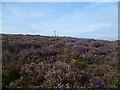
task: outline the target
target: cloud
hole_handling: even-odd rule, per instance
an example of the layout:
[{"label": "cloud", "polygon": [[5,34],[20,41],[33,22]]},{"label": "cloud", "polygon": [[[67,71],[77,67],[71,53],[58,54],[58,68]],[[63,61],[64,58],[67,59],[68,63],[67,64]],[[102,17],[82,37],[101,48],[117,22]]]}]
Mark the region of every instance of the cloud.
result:
[{"label": "cloud", "polygon": [[[4,11],[4,18],[3,16],[4,22],[4,31],[8,33],[26,33],[48,35],[53,35],[53,31],[56,30],[58,35],[63,36],[85,37],[96,38],[101,38],[105,37],[107,39],[111,38],[111,34],[114,34],[113,38],[117,37],[115,36],[117,28],[117,19],[118,15],[117,10],[117,3],[99,3],[93,2],[95,3],[90,3],[86,2],[88,3],[19,3],[15,4],[13,3],[7,6],[3,6],[6,7],[6,11]],[[7,11],[9,11],[9,15],[8,13]]]},{"label": "cloud", "polygon": [[103,24],[104,25],[99,28],[93,31],[89,32],[79,33],[78,37],[80,34],[80,36],[84,37],[88,37],[91,38],[89,37],[98,39],[111,40],[117,40],[118,38],[118,34],[117,25],[113,24],[105,24],[107,25]]}]

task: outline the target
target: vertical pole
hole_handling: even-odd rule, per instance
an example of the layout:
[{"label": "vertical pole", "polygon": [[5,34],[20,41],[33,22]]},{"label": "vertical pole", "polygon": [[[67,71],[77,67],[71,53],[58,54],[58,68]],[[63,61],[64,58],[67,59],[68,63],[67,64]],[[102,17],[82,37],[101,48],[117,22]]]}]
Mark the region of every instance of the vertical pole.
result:
[{"label": "vertical pole", "polygon": [[54,35],[56,38],[56,31],[54,31]]}]

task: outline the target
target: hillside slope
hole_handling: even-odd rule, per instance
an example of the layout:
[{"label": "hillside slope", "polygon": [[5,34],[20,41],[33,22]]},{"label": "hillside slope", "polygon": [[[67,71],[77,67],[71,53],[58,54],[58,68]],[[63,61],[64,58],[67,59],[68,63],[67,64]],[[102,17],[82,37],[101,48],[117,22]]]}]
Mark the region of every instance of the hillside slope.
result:
[{"label": "hillside slope", "polygon": [[112,88],[112,87],[116,88],[119,86],[118,83],[118,56],[120,49],[118,46],[119,44],[120,46],[120,42],[114,41],[97,40],[91,39],[84,39],[68,37],[51,37],[47,36],[31,35],[18,35],[6,34],[2,34],[2,54],[3,76],[3,87],[18,88],[18,87],[47,88],[108,88]]}]

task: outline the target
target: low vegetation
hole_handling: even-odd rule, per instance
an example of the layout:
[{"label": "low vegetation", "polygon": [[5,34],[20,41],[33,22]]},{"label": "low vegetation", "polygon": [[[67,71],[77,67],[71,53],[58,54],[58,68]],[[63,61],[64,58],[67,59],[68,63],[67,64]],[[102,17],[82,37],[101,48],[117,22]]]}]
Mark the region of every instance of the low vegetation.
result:
[{"label": "low vegetation", "polygon": [[120,42],[118,41],[109,41],[101,40],[87,39],[83,39],[68,37],[54,37],[35,35],[18,35],[6,34],[2,34],[2,40],[1,38],[2,44],[2,76],[3,74],[2,84],[3,88],[118,88],[120,85],[120,83],[118,79],[119,76],[118,71],[119,71],[118,66],[118,59],[120,48],[119,49]]}]

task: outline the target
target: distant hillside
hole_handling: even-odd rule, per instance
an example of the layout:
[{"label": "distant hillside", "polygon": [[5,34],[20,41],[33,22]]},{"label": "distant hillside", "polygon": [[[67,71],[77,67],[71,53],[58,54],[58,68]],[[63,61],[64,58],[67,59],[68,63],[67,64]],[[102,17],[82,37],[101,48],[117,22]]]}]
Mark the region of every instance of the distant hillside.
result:
[{"label": "distant hillside", "polygon": [[102,40],[88,39],[84,39],[68,37],[52,37],[48,36],[32,35],[18,35],[6,34],[2,34],[2,53],[3,75],[3,87],[7,87],[14,88],[22,87],[43,88],[95,88],[116,88],[119,86],[117,77],[118,77],[118,73],[115,71],[118,71],[118,56],[120,49],[119,44],[120,46],[120,41],[108,41]]}]

